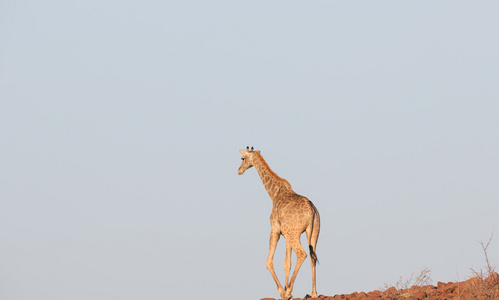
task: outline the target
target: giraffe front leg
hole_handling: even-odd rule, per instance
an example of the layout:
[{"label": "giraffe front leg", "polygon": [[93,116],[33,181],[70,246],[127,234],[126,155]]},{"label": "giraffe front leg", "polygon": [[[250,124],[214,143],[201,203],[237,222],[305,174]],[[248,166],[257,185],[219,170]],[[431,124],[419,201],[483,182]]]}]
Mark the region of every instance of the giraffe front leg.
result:
[{"label": "giraffe front leg", "polygon": [[284,296],[286,291],[285,290],[280,283],[275,273],[275,271],[273,265],[273,258],[277,244],[278,241],[280,237],[280,233],[273,231],[271,234],[269,244],[269,252],[268,257],[266,261],[266,266],[267,268],[270,272],[277,286],[278,291],[281,296],[285,300]]}]

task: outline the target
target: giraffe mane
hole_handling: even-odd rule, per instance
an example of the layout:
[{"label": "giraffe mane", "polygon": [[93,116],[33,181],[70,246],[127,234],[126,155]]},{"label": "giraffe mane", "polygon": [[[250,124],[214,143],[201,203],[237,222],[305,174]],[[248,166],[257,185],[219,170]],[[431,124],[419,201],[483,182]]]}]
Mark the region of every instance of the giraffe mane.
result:
[{"label": "giraffe mane", "polygon": [[292,189],[290,184],[287,180],[280,177],[271,169],[263,157],[260,153],[260,151],[254,151],[254,153],[258,158],[261,162],[263,166],[269,170],[270,174],[274,177],[280,182],[284,183],[284,185],[290,189]]}]

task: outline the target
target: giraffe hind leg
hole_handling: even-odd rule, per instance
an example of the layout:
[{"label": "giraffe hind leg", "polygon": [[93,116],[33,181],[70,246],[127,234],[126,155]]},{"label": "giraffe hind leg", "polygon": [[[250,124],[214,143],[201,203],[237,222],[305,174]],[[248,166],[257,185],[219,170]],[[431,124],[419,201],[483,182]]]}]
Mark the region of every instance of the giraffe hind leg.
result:
[{"label": "giraffe hind leg", "polygon": [[303,248],[302,247],[300,241],[300,235],[293,235],[288,238],[287,242],[295,253],[297,257],[297,261],[294,269],[293,274],[288,285],[287,286],[286,294],[283,300],[286,300],[292,298],[291,292],[292,292],[295,280],[299,270],[304,260],[306,259],[307,255]]},{"label": "giraffe hind leg", "polygon": [[318,261],[316,253],[316,247],[318,239],[320,228],[320,221],[317,213],[317,218],[313,219],[314,225],[306,229],[307,239],[309,242],[310,257],[312,272],[312,298],[317,298],[316,283],[316,265]]},{"label": "giraffe hind leg", "polygon": [[289,276],[291,268],[291,254],[292,249],[290,245],[286,241],[286,254],[284,264],[285,276],[285,280],[284,285],[285,283],[285,291],[287,288],[288,285],[289,287]]},{"label": "giraffe hind leg", "polygon": [[[312,271],[312,298],[317,298],[316,283],[316,265],[317,259],[315,253],[315,245],[310,245],[310,251],[311,255],[310,259]],[[314,254],[315,258],[312,257],[312,254]]]}]

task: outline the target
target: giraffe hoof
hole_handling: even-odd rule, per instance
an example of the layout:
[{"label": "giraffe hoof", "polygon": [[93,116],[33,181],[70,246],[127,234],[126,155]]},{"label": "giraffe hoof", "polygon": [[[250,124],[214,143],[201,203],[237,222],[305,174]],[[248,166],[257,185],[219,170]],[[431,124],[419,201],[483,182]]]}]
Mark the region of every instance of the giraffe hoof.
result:
[{"label": "giraffe hoof", "polygon": [[279,289],[278,290],[278,291],[280,295],[282,300],[286,300],[285,297],[285,289],[281,288]]}]

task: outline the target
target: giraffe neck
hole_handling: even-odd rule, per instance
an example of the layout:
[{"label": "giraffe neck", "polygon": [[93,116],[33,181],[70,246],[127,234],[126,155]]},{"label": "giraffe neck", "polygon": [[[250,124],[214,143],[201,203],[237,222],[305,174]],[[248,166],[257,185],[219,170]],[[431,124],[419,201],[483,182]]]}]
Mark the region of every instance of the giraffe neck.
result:
[{"label": "giraffe neck", "polygon": [[272,171],[259,152],[255,152],[254,165],[261,179],[264,186],[272,200],[274,205],[275,205],[279,195],[287,192],[292,191],[291,186],[287,180],[280,178],[277,174]]}]

